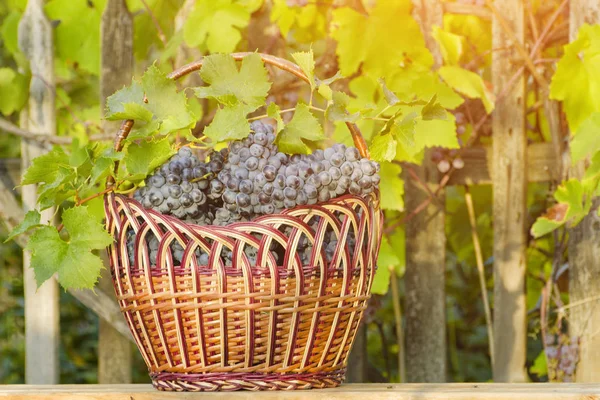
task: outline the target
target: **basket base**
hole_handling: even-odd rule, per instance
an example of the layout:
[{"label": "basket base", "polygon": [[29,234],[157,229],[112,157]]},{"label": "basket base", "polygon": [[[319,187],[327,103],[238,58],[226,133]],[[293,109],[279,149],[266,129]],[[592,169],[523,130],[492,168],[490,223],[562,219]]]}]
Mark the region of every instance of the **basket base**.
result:
[{"label": "basket base", "polygon": [[337,387],[342,383],[345,377],[345,368],[323,373],[280,374],[246,373],[215,373],[197,374],[175,373],[156,373],[151,375],[153,386],[159,391],[233,391],[244,390],[259,391],[316,389]]}]

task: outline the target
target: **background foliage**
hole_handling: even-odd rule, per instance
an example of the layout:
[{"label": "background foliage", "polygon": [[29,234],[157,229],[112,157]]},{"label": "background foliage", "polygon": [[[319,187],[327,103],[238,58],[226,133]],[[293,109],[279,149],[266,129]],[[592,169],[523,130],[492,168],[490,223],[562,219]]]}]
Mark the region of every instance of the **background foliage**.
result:
[{"label": "background foliage", "polygon": [[[368,347],[372,381],[397,381],[399,377],[392,297],[388,291],[391,266],[397,280],[404,273],[404,229],[403,180],[408,163],[422,163],[426,148],[436,148],[431,157],[441,172],[462,168],[461,147],[490,143],[491,128],[487,117],[496,103],[489,80],[491,69],[491,22],[476,16],[445,15],[443,25],[432,32],[443,57],[443,65],[436,65],[413,15],[411,1],[340,0],[324,1],[296,0],[127,0],[127,4],[134,17],[134,47],[137,78],[151,65],[164,73],[208,53],[255,50],[287,58],[299,51],[315,53],[317,78],[341,77],[330,82],[332,90],[347,93],[336,98],[353,114],[360,113],[359,126],[369,143],[373,157],[382,162],[382,205],[386,213],[386,226],[368,324]],[[594,134],[600,124],[597,69],[600,28],[584,26],[578,40],[563,49],[565,10],[551,26],[551,38],[544,43],[540,73],[552,80],[549,97],[561,101],[567,118],[563,125],[573,133],[572,158],[574,162],[590,156],[593,161],[583,181],[572,180],[557,189],[551,184],[529,184],[528,219],[533,230],[528,250],[527,301],[529,311],[528,371],[532,380],[546,380],[547,368],[540,337],[539,301],[542,289],[557,263],[564,261],[564,225],[579,221],[590,209],[591,195],[597,192],[600,175],[600,143]],[[100,21],[106,0],[48,0],[45,11],[55,26],[57,134],[76,137],[85,142],[89,135],[101,132],[103,105],[99,103],[100,45]],[[463,187],[449,187],[446,201],[448,353],[450,378],[455,381],[485,381],[491,378],[487,332]],[[11,243],[0,245],[0,321],[1,383],[23,382],[23,309],[20,248]],[[0,115],[16,123],[27,99],[30,74],[17,40],[18,24],[27,1],[9,0],[0,3]],[[97,319],[63,292],[61,315],[63,365],[62,382],[95,382]],[[492,287],[492,192],[490,186],[472,186],[477,228],[483,250],[489,295]],[[548,123],[539,104],[544,95],[533,80],[528,80],[528,143],[550,142]],[[268,98],[284,109],[309,98],[310,89],[275,73],[275,81]],[[189,97],[189,112],[198,122],[189,132],[198,136],[217,113],[216,101]],[[534,22],[543,27],[559,3],[527,1]],[[0,158],[19,157],[19,138],[3,133],[0,137]],[[351,144],[351,139],[341,121],[324,125],[327,140]],[[441,108],[429,112],[447,114],[445,119],[405,118],[414,111],[424,116],[424,104],[435,96]],[[314,102],[323,107],[333,94],[324,88]],[[136,380],[147,380],[138,358]],[[200,82],[198,75],[189,78],[192,87]],[[535,221],[549,208],[554,211]],[[384,116],[394,121],[388,128]]]}]

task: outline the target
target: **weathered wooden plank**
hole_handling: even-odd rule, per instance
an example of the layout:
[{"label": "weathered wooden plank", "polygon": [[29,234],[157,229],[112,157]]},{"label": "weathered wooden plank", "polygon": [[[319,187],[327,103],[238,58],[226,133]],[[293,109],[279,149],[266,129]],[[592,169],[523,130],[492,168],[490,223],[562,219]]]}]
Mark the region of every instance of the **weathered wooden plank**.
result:
[{"label": "weathered wooden plank", "polygon": [[[448,185],[455,185],[488,184],[492,183],[490,170],[491,171],[493,166],[492,146],[479,146],[462,149],[461,157],[465,164],[463,169],[455,170],[451,176]],[[561,174],[559,164],[555,160],[554,146],[550,143],[534,143],[527,146],[527,176],[528,182],[544,182],[560,180]]]},{"label": "weathered wooden plank", "polygon": [[[524,382],[528,379],[525,370],[526,344],[526,314],[525,281],[527,237],[526,233],[527,213],[527,176],[528,170],[525,119],[525,79],[522,75],[514,86],[496,106],[493,116],[492,175],[494,196],[493,205],[494,231],[494,344],[495,358],[493,368],[493,377],[495,382]],[[523,44],[525,31],[524,16],[524,4],[522,0],[505,0],[493,2],[496,8],[492,21],[492,47],[499,50],[494,52],[492,58],[492,83],[497,96],[503,91],[506,84],[514,74],[518,64],[513,61],[518,55],[510,34],[504,28],[508,26],[519,42]]]},{"label": "weathered wooden plank", "polygon": [[[133,19],[127,7],[125,0],[108,0],[106,7],[102,16],[101,27],[101,78],[100,82],[101,104],[105,103],[107,97],[130,82],[133,72],[134,61],[133,50]],[[129,332],[125,337],[109,322],[101,320],[99,326],[98,359],[98,383],[131,383],[132,353]],[[99,283],[99,287],[112,298],[116,307],[116,302],[109,268],[105,268]],[[117,131],[117,124],[105,121],[104,126],[105,132]],[[103,262],[108,266],[108,258],[104,252]]]},{"label": "weathered wooden plank", "polygon": [[[579,225],[569,230],[568,252],[569,256],[569,287],[570,303],[581,303],[571,308],[569,316],[569,325],[571,337],[578,337],[580,341],[580,357],[575,376],[577,382],[600,382],[600,302],[597,298],[585,301],[600,292],[600,219],[597,214],[596,207],[600,205],[600,199],[596,198],[592,211]],[[596,0],[571,0],[570,5],[570,41],[575,40],[580,26],[585,23],[595,24],[600,23],[600,3]],[[569,176],[580,179],[583,175],[583,161],[571,169]]]},{"label": "weathered wooden plank", "polygon": [[[446,328],[445,305],[445,213],[444,209],[445,194],[442,190],[438,195],[436,201],[431,202],[427,208],[408,221],[406,225],[406,268],[404,280],[405,284],[405,361],[407,382],[446,382]],[[441,2],[437,0],[414,0],[413,16],[420,24],[427,46],[432,53],[437,67],[442,63],[442,57],[432,36],[433,25],[442,26],[443,12]],[[430,153],[426,150],[425,159],[422,166],[413,168],[420,182],[405,173],[405,207],[408,215],[430,196],[421,186],[421,182],[439,182],[439,174],[437,168],[431,161]],[[436,190],[436,185],[429,184],[432,193]]]},{"label": "weathered wooden plank", "polygon": [[[23,255],[25,312],[25,344],[26,348],[25,369],[25,378],[27,383],[36,384],[53,384],[59,381],[59,300],[58,283],[54,280],[47,281],[38,289],[33,271],[30,267],[31,254],[25,250]],[[44,13],[42,0],[29,0],[18,29],[19,46],[29,61],[32,76],[29,93],[29,103],[21,118],[21,127],[32,132],[56,135],[55,104],[55,84],[53,58],[53,33],[51,24]],[[22,171],[36,157],[44,153],[45,149],[35,142],[22,140]],[[37,188],[33,184],[22,189],[23,207],[28,210],[35,208],[37,200]],[[50,208],[42,212],[42,221],[47,222],[54,218],[54,209]]]},{"label": "weathered wooden plank", "polygon": [[0,398],[8,400],[56,400],[60,399],[79,400],[165,400],[169,399],[192,400],[222,400],[226,399],[241,400],[251,400],[259,398],[266,400],[274,399],[291,400],[317,399],[340,400],[363,400],[367,397],[371,400],[567,400],[600,399],[600,386],[595,384],[483,384],[347,384],[334,389],[261,392],[222,392],[188,393],[158,392],[149,385],[69,385],[47,386],[12,385],[0,386]]}]

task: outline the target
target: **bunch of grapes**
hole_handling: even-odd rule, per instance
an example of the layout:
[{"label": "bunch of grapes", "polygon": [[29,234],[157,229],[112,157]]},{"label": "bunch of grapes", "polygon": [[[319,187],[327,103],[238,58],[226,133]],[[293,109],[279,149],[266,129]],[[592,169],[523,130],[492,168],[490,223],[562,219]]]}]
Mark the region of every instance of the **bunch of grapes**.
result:
[{"label": "bunch of grapes", "polygon": [[579,340],[576,338],[571,338],[567,335],[561,332],[558,336],[552,335],[547,335],[546,339],[545,352],[548,368],[548,374],[551,381],[570,382],[574,381],[574,376],[576,371],[576,367],[579,360]]},{"label": "bunch of grapes", "polygon": [[[178,153],[146,179],[145,186],[135,191],[134,196],[144,207],[199,225],[227,225],[235,222],[248,221],[258,216],[276,213],[299,206],[321,203],[348,193],[365,196],[377,189],[380,181],[379,164],[362,157],[356,148],[338,144],[324,150],[317,150],[308,155],[288,155],[278,151],[272,126],[255,120],[251,125],[251,132],[245,139],[231,142],[226,150],[212,152],[206,162],[200,161],[188,147],[182,147]],[[332,231],[326,233],[324,240],[324,250],[328,261],[332,260],[338,242]],[[303,263],[308,263],[312,252],[312,246],[304,236],[298,244],[298,252]],[[172,243],[171,251],[176,262],[181,262],[184,249],[177,243]],[[151,261],[155,260],[158,248],[158,240],[148,240]],[[208,254],[197,251],[196,257],[200,265],[207,265]],[[256,251],[249,247],[243,251],[251,262],[256,262]],[[226,265],[231,265],[231,251],[224,250],[221,258]],[[282,251],[271,249],[273,255],[279,261],[283,255]],[[348,237],[351,252],[354,246],[353,237]],[[130,248],[130,259],[134,251]]]},{"label": "bunch of grapes", "polygon": [[182,147],[177,154],[159,168],[145,180],[145,186],[137,190],[134,194],[134,198],[140,202],[145,208],[152,209],[167,215],[172,215],[183,220],[193,222],[206,219],[208,192],[210,185],[209,178],[222,169],[224,153],[218,152],[213,153],[208,163],[200,162],[188,147]]}]

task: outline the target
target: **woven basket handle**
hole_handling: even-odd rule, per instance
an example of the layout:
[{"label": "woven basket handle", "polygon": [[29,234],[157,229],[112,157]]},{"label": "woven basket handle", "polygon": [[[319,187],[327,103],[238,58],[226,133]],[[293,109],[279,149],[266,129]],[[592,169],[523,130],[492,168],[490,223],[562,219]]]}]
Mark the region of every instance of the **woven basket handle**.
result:
[{"label": "woven basket handle", "polygon": [[[296,76],[309,84],[308,78],[299,66],[287,60],[267,54],[258,53],[265,64],[271,65]],[[352,136],[355,145],[359,151],[362,157],[369,157],[368,149],[365,140],[355,123],[345,122]],[[197,61],[188,64],[168,74],[168,78],[176,80],[192,72],[200,70],[203,64],[203,57]],[[115,151],[121,151],[123,146],[123,142],[129,134],[134,124],[134,120],[125,120],[122,124],[115,138],[114,147]],[[230,55],[238,61],[249,55],[255,53],[245,52],[233,53]]]}]

